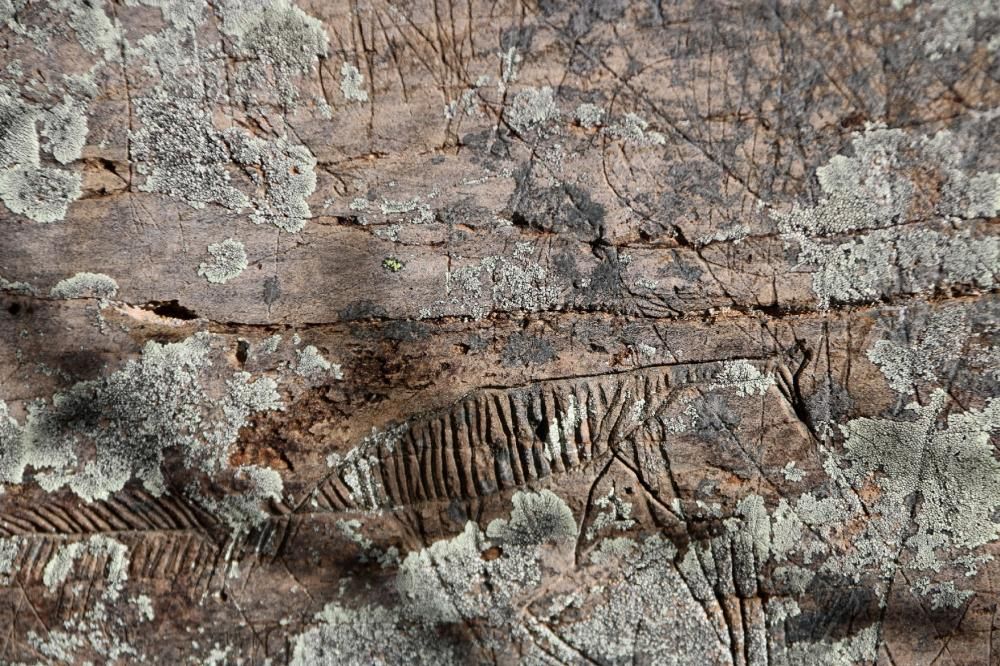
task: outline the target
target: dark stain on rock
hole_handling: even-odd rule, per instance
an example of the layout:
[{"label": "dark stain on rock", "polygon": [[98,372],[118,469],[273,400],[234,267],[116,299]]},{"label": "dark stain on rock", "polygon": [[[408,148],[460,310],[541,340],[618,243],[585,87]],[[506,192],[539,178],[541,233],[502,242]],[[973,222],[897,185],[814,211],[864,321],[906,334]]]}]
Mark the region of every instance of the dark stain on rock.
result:
[{"label": "dark stain on rock", "polygon": [[265,279],[263,287],[263,297],[264,303],[270,306],[280,298],[281,293],[279,279],[277,276],[271,276]]},{"label": "dark stain on rock", "polygon": [[569,35],[575,37],[581,37],[589,33],[595,25],[613,23],[621,19],[624,15],[626,4],[623,0],[583,0],[582,2],[565,0],[541,0],[537,5],[544,15],[549,18],[568,12],[569,16],[565,24],[564,31]]},{"label": "dark stain on rock", "polygon": [[384,307],[370,300],[366,299],[352,302],[338,313],[339,318],[344,321],[356,321],[370,319],[377,319],[387,316],[387,312]]},{"label": "dark stain on rock", "polygon": [[550,233],[568,234],[587,240],[599,238],[604,235],[605,208],[593,201],[586,191],[575,185],[564,183],[548,187],[541,187],[532,176],[528,167],[515,174],[516,188],[508,203],[513,224],[519,227]]},{"label": "dark stain on rock", "polygon": [[623,265],[618,256],[617,250],[613,247],[597,243],[594,247],[594,254],[602,260],[587,276],[577,281],[577,285],[582,307],[603,309],[612,312],[619,313],[625,311],[625,291],[622,278]]},{"label": "dark stain on rock", "polygon": [[851,636],[878,619],[879,609],[878,599],[870,586],[853,584],[843,575],[821,573],[816,576],[810,584],[805,597],[814,601],[816,608],[803,608],[801,614],[788,619],[786,626],[786,637],[790,642],[807,641],[817,641],[825,639],[838,640]]},{"label": "dark stain on rock", "polygon": [[413,342],[426,339],[431,335],[431,330],[425,323],[417,321],[402,320],[382,322],[376,326],[368,325],[356,325],[351,327],[351,333],[360,339],[375,340],[387,340],[395,342]]},{"label": "dark stain on rock", "polygon": [[543,364],[555,358],[555,350],[549,342],[540,337],[521,332],[511,335],[501,355],[501,364],[507,367],[537,365]]}]

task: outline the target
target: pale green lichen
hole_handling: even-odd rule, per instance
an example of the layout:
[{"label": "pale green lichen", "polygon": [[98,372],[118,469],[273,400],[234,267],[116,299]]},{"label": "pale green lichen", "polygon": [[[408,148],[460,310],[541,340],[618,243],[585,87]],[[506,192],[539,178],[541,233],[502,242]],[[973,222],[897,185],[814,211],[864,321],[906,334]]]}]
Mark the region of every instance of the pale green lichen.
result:
[{"label": "pale green lichen", "polygon": [[[9,574],[16,574],[14,566],[21,545],[21,541],[15,537],[9,538],[0,538],[0,584],[9,584],[10,580]],[[2,444],[2,435],[0,435],[0,444]]]},{"label": "pale green lichen", "polygon": [[0,170],[19,165],[37,166],[39,161],[39,145],[35,127],[37,113],[33,106],[24,101],[17,93],[0,83]]},{"label": "pale green lichen", "polygon": [[[499,628],[517,626],[514,611],[515,598],[540,584],[541,575],[536,558],[537,546],[508,543],[499,557],[485,560],[482,554],[490,545],[476,525],[469,521],[463,533],[453,539],[437,542],[418,552],[410,552],[401,564],[396,580],[397,591],[409,616],[422,618],[435,624],[460,622],[464,619],[482,618],[488,626]],[[487,581],[503,581],[503,586],[487,586]],[[534,533],[540,528],[528,528]]]},{"label": "pale green lichen", "polygon": [[634,113],[627,113],[623,119],[607,127],[604,132],[614,138],[635,146],[647,146],[662,145],[666,144],[666,138],[663,134],[648,129],[649,123]]},{"label": "pale green lichen", "polygon": [[295,146],[280,138],[270,141],[261,140],[235,129],[225,130],[224,135],[234,160],[243,165],[255,167],[263,176],[254,175],[256,184],[264,188],[264,194],[255,199],[250,219],[257,224],[269,223],[285,231],[292,232],[300,231],[311,214],[307,199],[316,189],[315,158],[305,146]]},{"label": "pale green lichen", "polygon": [[293,76],[306,74],[313,71],[320,58],[326,57],[329,52],[328,38],[320,21],[308,14],[288,0],[268,0],[264,2],[249,2],[245,0],[227,0],[219,4],[219,12],[223,19],[221,31],[233,39],[233,48],[237,56],[259,61],[258,69],[245,71],[241,76],[257,84],[267,81],[264,66],[269,66],[272,80],[282,102],[287,105],[293,105],[298,95],[291,81]]},{"label": "pale green lichen", "polygon": [[86,123],[82,103],[67,96],[61,104],[44,114],[33,105],[25,102],[15,90],[0,83],[0,198],[11,212],[45,223],[54,222],[64,218],[70,204],[82,195],[80,174],[71,171],[43,166],[40,162],[40,146],[35,126],[39,119],[44,121],[43,134],[50,139],[49,149],[58,160],[64,163],[78,158],[86,136]]},{"label": "pale green lichen", "polygon": [[[907,221],[913,204],[922,193],[912,175],[933,168],[939,170],[943,183],[939,189],[944,195],[934,208],[937,215],[955,221],[995,211],[994,174],[968,174],[961,169],[961,154],[954,136],[945,130],[931,137],[913,136],[902,130],[870,125],[852,139],[853,157],[838,155],[816,171],[824,196],[816,206],[773,213],[786,244],[798,246],[800,263],[814,266],[813,287],[823,308],[833,302],[854,302],[877,298],[893,288],[920,292],[941,283],[969,283],[982,288],[992,287],[1000,260],[1000,242],[994,237],[979,238],[963,225],[950,233],[922,227],[901,230],[899,224]],[[851,234],[846,242],[837,236]]]},{"label": "pale green lichen", "polygon": [[804,477],[804,471],[796,467],[795,461],[791,461],[784,466],[782,473],[785,479],[789,481],[796,482],[801,481]]},{"label": "pale green lichen", "polygon": [[97,557],[107,557],[107,588],[105,594],[109,594],[110,599],[116,599],[127,577],[128,551],[126,546],[115,540],[102,535],[96,535],[84,542],[74,542],[61,547],[54,553],[43,571],[43,582],[51,592],[65,582],[72,570],[74,563],[81,557],[88,554]]},{"label": "pale green lichen", "polygon": [[133,598],[132,601],[139,611],[141,616],[150,621],[155,619],[155,613],[151,598],[145,594],[141,594]]},{"label": "pale green lichen", "polygon": [[726,242],[739,243],[748,236],[750,235],[751,231],[747,225],[742,223],[735,223],[722,228],[711,234],[707,234],[698,240],[698,244],[705,245],[716,242]]},{"label": "pale green lichen", "polygon": [[585,591],[589,611],[583,619],[563,620],[556,630],[557,637],[573,648],[570,654],[586,654],[591,661],[608,664],[650,663],[715,664],[729,663],[729,652],[716,630],[678,572],[674,562],[677,550],[662,537],[654,536],[629,549],[615,548],[621,562],[619,571],[607,587],[597,586]]},{"label": "pale green lichen", "polygon": [[[202,381],[211,366],[211,335],[202,332],[182,342],[169,344],[147,343],[140,359],[131,361],[107,377],[78,383],[53,397],[51,404],[37,399],[28,405],[28,418],[21,427],[3,412],[1,436],[4,440],[0,483],[23,483],[25,470],[34,467],[36,481],[49,492],[65,485],[85,500],[105,499],[123,488],[130,479],[139,479],[147,490],[157,496],[165,490],[161,466],[166,450],[179,450],[188,466],[213,474],[228,468],[228,449],[254,413],[282,408],[274,380],[264,377],[252,382],[250,373],[234,373],[223,396],[210,399]],[[251,480],[250,502],[280,494],[280,477],[275,481],[271,470],[245,469]],[[202,501],[196,493],[191,499]]]},{"label": "pale green lichen", "polygon": [[37,293],[34,287],[29,283],[22,281],[9,281],[0,276],[0,291],[6,291],[19,294],[30,295],[34,295]]},{"label": "pale green lichen", "polygon": [[[260,525],[269,515],[261,509],[262,503],[270,501],[281,502],[284,491],[283,481],[279,473],[272,469],[253,466],[242,466],[236,470],[235,478],[245,485],[241,493],[225,495],[222,499],[208,498],[200,498],[201,504],[230,528],[232,537],[241,535]],[[190,495],[198,497],[197,491],[191,491]]]},{"label": "pale green lichen", "polygon": [[[554,303],[558,298],[561,289],[553,284],[548,271],[532,259],[533,244],[526,243],[516,243],[511,256],[494,255],[483,258],[478,263],[463,266],[446,274],[445,288],[448,299],[434,304],[440,306],[451,304],[458,305],[476,319],[480,319],[490,311],[490,307],[484,302],[488,298],[494,308],[535,311]],[[487,279],[492,287],[488,293],[484,293],[484,283]]]},{"label": "pale green lichen", "polygon": [[[127,641],[127,635],[118,629],[122,623],[113,621],[115,610],[127,579],[129,562],[127,546],[116,540],[103,535],[95,535],[86,540],[63,545],[52,555],[43,572],[43,582],[51,592],[67,583],[75,563],[82,558],[91,558],[103,563],[102,576],[104,583],[100,593],[89,607],[75,613],[63,623],[62,628],[50,627],[42,636],[33,631],[28,632],[28,641],[33,649],[59,663],[76,663],[82,661],[80,651],[95,653],[108,663],[114,663],[126,657],[135,660],[138,653]],[[94,582],[88,579],[88,586]],[[146,620],[140,616],[140,623]]]},{"label": "pale green lichen", "polygon": [[589,103],[583,103],[578,106],[574,113],[574,117],[580,126],[587,129],[591,129],[603,124],[605,113],[604,109],[596,105]]},{"label": "pale green lichen", "polygon": [[940,583],[933,583],[927,578],[922,578],[914,583],[913,588],[922,595],[930,598],[932,610],[936,610],[944,608],[958,608],[975,593],[970,590],[959,590],[951,580]]},{"label": "pale green lichen", "polygon": [[327,604],[322,612],[317,615],[318,626],[304,632],[294,638],[291,661],[292,666],[311,666],[319,664],[341,664],[345,666],[368,666],[372,664],[408,664],[434,666],[445,666],[462,663],[459,652],[447,641],[427,639],[430,631],[425,623],[404,616],[397,610],[375,605],[352,609],[334,602]]},{"label": "pale green lichen", "polygon": [[723,369],[714,375],[713,382],[710,386],[711,389],[726,388],[735,388],[741,395],[748,396],[758,395],[763,396],[770,387],[775,385],[774,377],[770,374],[761,373],[758,368],[745,359],[724,362]]},{"label": "pale green lichen", "polygon": [[210,262],[199,264],[198,275],[205,277],[210,283],[223,284],[236,277],[247,268],[247,255],[243,243],[235,239],[229,238],[217,243],[208,245],[208,251],[212,258]]},{"label": "pale green lichen", "polygon": [[[929,59],[934,61],[944,56],[961,52],[968,58],[976,45],[974,37],[977,25],[987,25],[1000,19],[1000,6],[992,0],[936,0],[919,8],[917,19],[926,26],[920,33],[920,41]],[[1000,37],[994,33],[987,34],[989,38],[984,45],[988,50],[994,51],[1000,48]]]},{"label": "pale green lichen", "polygon": [[578,530],[572,511],[560,497],[546,489],[539,492],[516,492],[512,499],[513,508],[510,520],[498,519],[491,521],[487,528],[486,533],[489,538],[502,544],[533,545],[550,541],[571,540],[576,538]]},{"label": "pale green lichen", "polygon": [[112,298],[117,294],[118,288],[117,282],[107,274],[82,272],[60,281],[50,290],[49,297],[61,299],[92,298],[108,299]]},{"label": "pale green lichen", "polygon": [[575,395],[570,395],[564,408],[558,408],[548,424],[544,452],[547,459],[552,461],[562,456],[567,444],[575,442],[575,430],[586,415],[586,406],[578,403]]},{"label": "pale green lichen", "polygon": [[343,379],[342,371],[340,366],[332,363],[325,358],[313,344],[308,346],[296,352],[298,361],[295,370],[296,374],[306,378],[313,378],[320,377],[332,372],[334,379]]},{"label": "pale green lichen", "polygon": [[51,223],[65,218],[69,205],[81,196],[81,177],[77,173],[53,168],[25,165],[20,165],[0,173],[0,197],[11,212],[24,215],[37,222]]},{"label": "pale green lichen", "polygon": [[345,98],[349,101],[364,102],[368,100],[368,93],[364,86],[364,78],[356,66],[345,62],[342,66],[340,71],[341,75],[340,89]]},{"label": "pale green lichen", "polygon": [[266,339],[262,344],[261,342],[260,351],[263,353],[271,354],[275,353],[278,349],[282,340],[282,336],[279,334],[275,334]]},{"label": "pale green lichen", "polygon": [[1000,206],[1000,173],[980,173],[969,179],[966,194],[968,201],[968,206],[965,213],[968,218],[980,217],[996,217]]},{"label": "pale green lichen", "polygon": [[789,664],[815,666],[842,666],[863,663],[873,663],[878,652],[879,628],[876,624],[863,628],[852,636],[838,640],[826,640],[814,642],[806,641],[796,642],[788,648],[786,656]]},{"label": "pale green lichen", "polygon": [[[920,380],[931,381],[937,379],[937,370],[959,357],[969,334],[968,325],[962,309],[952,308],[932,313],[918,330],[910,334],[910,344],[901,345],[889,340],[878,340],[867,352],[868,358],[880,367],[892,389],[902,394],[913,392],[915,382]],[[903,310],[901,316],[908,314]]]},{"label": "pale green lichen", "polygon": [[[314,160],[304,146],[290,146],[285,138],[264,141],[239,128],[216,129],[211,108],[204,107],[209,89],[221,95],[222,82],[213,77],[201,57],[202,49],[187,47],[195,19],[201,20],[200,10],[195,18],[165,10],[179,23],[145,37],[129,50],[129,57],[160,78],[146,96],[133,99],[138,128],[130,132],[131,154],[139,173],[146,177],[139,186],[143,191],[157,192],[181,199],[197,209],[212,202],[237,211],[252,205],[251,220],[257,223],[268,222],[287,230],[299,230],[310,212],[303,199],[315,189]],[[217,8],[232,33],[245,36],[264,29],[263,21],[274,20],[274,38],[280,42],[288,27],[306,15],[286,2],[275,2],[265,7],[228,2]],[[300,55],[312,63],[316,56],[283,52],[267,39],[267,48],[254,52],[253,62],[239,64],[260,69],[257,57],[270,52],[279,72],[298,68]],[[229,170],[233,163],[240,165],[256,190],[253,199],[232,184]],[[272,89],[265,79],[256,87],[241,79],[236,89]],[[310,32],[315,26],[311,22],[300,23]]]},{"label": "pale green lichen", "polygon": [[615,488],[613,486],[606,495],[596,498],[593,504],[598,508],[594,520],[588,528],[586,534],[588,540],[592,540],[605,529],[624,531],[635,525],[635,521],[631,518],[632,504],[616,494]]},{"label": "pale green lichen", "polygon": [[68,24],[76,32],[80,45],[91,54],[100,54],[107,60],[112,60],[119,55],[119,46],[122,36],[117,26],[117,21],[112,21],[105,12],[103,8],[104,4],[103,0],[89,0],[85,2],[80,2],[76,0],[53,0],[52,4],[55,8],[69,12]]},{"label": "pale green lichen", "polygon": [[946,536],[944,543],[959,549],[972,549],[998,539],[1000,527],[992,518],[1000,506],[1000,488],[995,481],[1000,475],[1000,462],[995,458],[990,439],[991,433],[1000,428],[1000,400],[991,399],[983,409],[949,414],[945,428],[936,427],[935,420],[944,405],[945,393],[937,389],[926,406],[912,404],[907,407],[918,417],[913,421],[893,421],[865,418],[854,419],[841,428],[845,436],[845,461],[851,465],[846,471],[850,479],[874,478],[884,492],[882,502],[886,510],[903,512],[907,496],[920,493],[921,503],[914,519],[918,529],[912,538],[940,535]]},{"label": "pale green lichen", "polygon": [[512,128],[521,135],[531,130],[540,127],[559,117],[559,111],[554,98],[554,92],[551,87],[547,86],[540,89],[528,88],[521,91],[515,95],[505,111],[504,116]]},{"label": "pale green lichen", "polygon": [[81,157],[82,150],[86,142],[88,128],[85,104],[68,96],[61,103],[44,114],[43,119],[43,127],[41,134],[48,139],[48,150],[61,164],[67,164]]},{"label": "pale green lichen", "polygon": [[135,99],[135,113],[141,124],[138,129],[130,132],[131,155],[139,173],[147,176],[139,186],[141,191],[162,193],[182,200],[198,209],[209,203],[216,203],[237,211],[250,205],[249,198],[232,185],[226,167],[229,162],[229,151],[221,134],[214,129],[209,112],[205,110],[202,100],[185,99],[158,90],[149,96]]}]

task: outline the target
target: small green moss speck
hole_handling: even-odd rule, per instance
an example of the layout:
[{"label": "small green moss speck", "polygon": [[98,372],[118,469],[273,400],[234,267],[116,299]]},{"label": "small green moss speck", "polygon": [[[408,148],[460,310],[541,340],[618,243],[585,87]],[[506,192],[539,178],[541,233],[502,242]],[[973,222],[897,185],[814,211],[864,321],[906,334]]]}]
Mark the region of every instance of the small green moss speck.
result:
[{"label": "small green moss speck", "polygon": [[406,266],[403,262],[398,259],[394,257],[386,257],[382,263],[382,267],[386,270],[394,273],[402,270]]}]

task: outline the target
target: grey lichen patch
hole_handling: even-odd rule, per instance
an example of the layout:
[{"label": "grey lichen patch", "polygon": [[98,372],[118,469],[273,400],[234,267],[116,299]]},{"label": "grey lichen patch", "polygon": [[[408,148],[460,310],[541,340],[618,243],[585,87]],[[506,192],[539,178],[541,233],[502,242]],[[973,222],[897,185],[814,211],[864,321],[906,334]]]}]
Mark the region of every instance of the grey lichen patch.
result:
[{"label": "grey lichen patch", "polygon": [[[211,335],[202,332],[182,342],[162,345],[155,342],[146,343],[141,359],[130,361],[119,370],[103,378],[78,383],[54,397],[50,403],[38,399],[28,405],[28,417],[23,425],[11,424],[8,417],[2,433],[4,444],[0,483],[23,483],[26,469],[35,468],[35,480],[48,491],[66,486],[86,500],[105,499],[123,488],[130,479],[139,479],[147,490],[157,496],[165,490],[161,466],[168,449],[179,452],[188,468],[216,475],[228,468],[227,452],[254,413],[282,408],[275,381],[264,376],[253,381],[249,373],[235,373],[227,383],[225,393],[210,399],[205,383],[211,364]],[[253,492],[260,496],[270,496],[275,487],[274,478],[253,478]]]},{"label": "grey lichen patch", "polygon": [[843,666],[848,664],[873,663],[877,655],[879,642],[878,625],[872,625],[861,630],[852,636],[840,640],[806,641],[796,642],[787,649],[786,657],[789,664],[808,664],[812,666]]},{"label": "grey lichen patch", "polygon": [[234,160],[242,165],[254,167],[261,172],[262,176],[255,176],[255,183],[264,189],[264,194],[255,199],[250,219],[257,224],[269,223],[285,231],[296,232],[302,229],[311,212],[306,200],[316,189],[316,158],[303,146],[295,146],[280,138],[270,141],[260,140],[234,128],[223,132]]},{"label": "grey lichen patch", "polygon": [[374,663],[443,666],[462,663],[459,651],[448,641],[427,638],[432,630],[420,619],[406,617],[397,610],[375,605],[369,605],[354,609],[330,602],[316,618],[319,624],[294,638],[291,666],[312,666],[316,664],[342,664],[346,666],[367,666]]},{"label": "grey lichen patch", "polygon": [[[852,139],[853,158],[838,154],[816,172],[824,196],[816,206],[772,213],[787,245],[798,245],[800,263],[814,266],[813,287],[823,308],[833,302],[854,302],[876,298],[894,287],[920,292],[941,283],[969,283],[986,289],[993,285],[1000,254],[1000,244],[995,237],[977,238],[960,222],[967,218],[995,213],[995,174],[969,174],[961,169],[961,154],[954,136],[945,130],[931,137],[913,136],[904,131],[871,125]],[[956,224],[956,231],[948,234],[926,228],[901,230],[899,223],[908,221],[930,196],[919,183],[918,174],[935,171],[942,197],[935,203],[933,213]],[[843,234],[851,234],[850,241],[837,239]]]},{"label": "grey lichen patch", "polygon": [[[920,42],[930,60],[938,60],[944,56],[961,52],[969,57],[976,46],[975,35],[977,25],[988,25],[1000,19],[1000,6],[991,0],[935,0],[918,8],[917,19],[925,26],[920,35]],[[1000,50],[1000,37],[994,32],[986,34],[989,39],[983,45],[990,51]]]},{"label": "grey lichen patch", "polygon": [[[463,533],[452,539],[437,542],[420,551],[408,553],[397,574],[396,586],[408,615],[423,618],[432,623],[450,623],[481,617],[488,626],[497,628],[516,627],[517,619],[514,612],[515,599],[539,584],[541,578],[537,560],[537,546],[509,543],[499,558],[487,559],[481,555],[491,546],[476,525],[469,521]],[[486,581],[504,581],[502,586],[487,585]]]},{"label": "grey lichen patch", "polygon": [[520,134],[524,134],[533,129],[543,127],[549,122],[559,117],[559,111],[554,98],[554,92],[551,87],[546,86],[540,89],[526,88],[515,95],[505,111],[504,115],[507,121],[514,130]]},{"label": "grey lichen patch", "polygon": [[581,619],[574,613],[556,629],[559,639],[573,648],[572,654],[584,653],[594,662],[613,664],[644,663],[717,664],[730,663],[730,655],[727,648],[674,565],[676,550],[669,542],[657,535],[629,548],[622,548],[619,541],[607,556],[619,559],[620,571],[609,585],[596,586],[585,592],[584,604],[590,611]]},{"label": "grey lichen patch", "polygon": [[713,389],[722,388],[734,388],[743,396],[764,395],[768,388],[775,385],[774,377],[770,374],[762,374],[758,368],[745,359],[739,359],[732,361],[727,361],[722,368],[713,378],[713,382],[709,387]]},{"label": "grey lichen patch", "polygon": [[81,177],[77,173],[54,168],[26,165],[19,165],[0,173],[0,198],[12,212],[26,216],[38,222],[49,223],[64,219],[70,204],[81,196]]},{"label": "grey lichen patch", "polygon": [[966,197],[968,201],[968,206],[965,213],[968,218],[982,217],[995,217],[1000,209],[1000,173],[980,173],[969,179],[966,191]]},{"label": "grey lichen patch", "polygon": [[647,146],[662,145],[666,144],[666,138],[663,134],[648,129],[649,122],[633,113],[627,113],[624,118],[605,128],[604,132],[614,138],[635,146]]},{"label": "grey lichen patch", "polygon": [[[290,105],[296,101],[297,93],[291,82],[292,76],[312,72],[320,57],[327,57],[329,50],[328,38],[320,21],[307,14],[288,0],[270,0],[262,3],[248,2],[244,0],[229,0],[220,4],[219,11],[223,19],[221,31],[233,39],[235,55],[254,59],[271,68],[271,75],[283,103]],[[256,81],[266,79],[263,71],[247,71],[244,76]]]},{"label": "grey lichen patch", "polygon": [[597,127],[603,124],[605,113],[604,109],[594,104],[588,103],[583,103],[578,106],[574,112],[574,117],[577,123],[583,128],[590,129]]},{"label": "grey lichen patch", "polygon": [[[283,499],[284,486],[282,478],[275,470],[253,466],[243,466],[236,470],[235,478],[245,485],[241,493],[227,495],[220,499],[201,497],[200,503],[230,528],[233,537],[248,533],[253,528],[258,526],[267,518],[267,514],[261,509],[262,503],[270,501],[279,502]],[[190,495],[198,498],[198,492],[192,491]]]},{"label": "grey lichen patch", "polygon": [[37,293],[34,287],[29,283],[22,281],[8,281],[0,275],[0,291],[4,291],[27,295],[34,295]]},{"label": "grey lichen patch", "polygon": [[750,235],[751,230],[746,224],[740,223],[733,224],[722,228],[711,234],[707,234],[698,240],[698,244],[705,245],[715,242],[727,242],[738,243]]},{"label": "grey lichen patch", "polygon": [[494,303],[497,307],[529,310],[536,310],[554,301],[558,296],[556,288],[546,284],[548,273],[541,265],[531,260],[532,245],[526,243],[517,243],[510,258],[500,256],[488,257],[481,262],[482,267],[488,271],[491,276],[493,284],[492,293]]},{"label": "grey lichen patch", "polygon": [[513,509],[509,520],[497,519],[491,521],[487,528],[486,533],[489,538],[502,544],[532,545],[552,541],[571,540],[576,538],[578,530],[572,511],[560,497],[546,489],[539,492],[516,492],[512,499]]},{"label": "grey lichen patch", "polygon": [[230,176],[226,169],[229,159],[228,149],[221,135],[213,127],[210,114],[204,109],[201,100],[177,98],[161,91],[148,97],[135,99],[135,111],[142,124],[136,131],[130,131],[132,157],[138,172],[147,178],[138,186],[141,191],[162,193],[182,200],[198,209],[209,203],[216,203],[235,210],[245,208],[250,202],[248,197],[230,184]]},{"label": "grey lichen patch", "polygon": [[587,539],[592,540],[603,531],[607,529],[622,531],[630,529],[636,522],[631,518],[632,504],[618,495],[613,486],[606,495],[596,498],[594,503],[598,510],[594,520],[586,532]]},{"label": "grey lichen patch", "polygon": [[[556,301],[561,290],[554,285],[546,268],[531,259],[534,245],[524,242],[516,244],[511,256],[496,255],[483,258],[478,263],[466,265],[446,274],[445,288],[447,300],[435,302],[433,306],[457,305],[476,319],[480,319],[491,311],[490,302],[493,308],[533,311],[541,309]],[[428,308],[421,316],[430,316],[433,308]],[[491,286],[490,291],[485,291],[486,284]]]},{"label": "grey lichen patch", "polygon": [[60,281],[50,290],[49,295],[53,298],[64,299],[89,298],[110,299],[116,295],[119,287],[116,281],[108,275],[98,273],[82,272]]},{"label": "grey lichen patch", "polygon": [[80,2],[73,0],[56,0],[52,3],[55,8],[69,12],[68,23],[75,32],[81,46],[91,54],[100,54],[107,60],[114,60],[119,54],[119,43],[123,37],[117,25],[117,21],[113,21],[105,12],[103,8],[104,4],[103,0],[98,0],[91,2]]},{"label": "grey lichen patch", "polygon": [[308,346],[296,352],[297,358],[297,364],[295,370],[296,374],[306,378],[312,379],[324,376],[330,372],[335,379],[343,379],[342,371],[340,366],[329,361],[322,355],[316,347],[312,345]]},{"label": "grey lichen patch", "polygon": [[41,134],[48,139],[47,149],[60,163],[67,164],[81,157],[82,150],[86,142],[88,128],[85,103],[67,96],[61,103],[44,114],[43,119],[44,123]]},{"label": "grey lichen patch", "polygon": [[347,101],[364,102],[368,100],[368,93],[364,85],[364,78],[358,68],[352,64],[344,62],[340,70],[341,75],[340,88],[342,93]]},{"label": "grey lichen patch", "polygon": [[880,367],[892,389],[902,394],[907,394],[914,390],[914,383],[921,380],[930,381],[937,379],[938,370],[958,358],[969,335],[969,328],[962,309],[952,308],[931,313],[918,330],[910,334],[911,342],[905,346],[889,340],[878,340],[867,352],[868,358]]},{"label": "grey lichen patch", "polygon": [[[212,109],[205,106],[206,89],[216,90],[222,83],[209,76],[197,53],[177,47],[188,39],[189,26],[183,30],[171,28],[141,39],[128,56],[160,75],[161,82],[146,95],[133,100],[138,129],[130,131],[131,152],[137,171],[145,177],[138,187],[144,191],[161,193],[180,199],[198,209],[212,202],[237,211],[253,206],[250,219],[256,223],[272,223],[284,230],[299,231],[310,212],[305,200],[315,189],[315,160],[304,146],[293,146],[283,137],[267,140],[260,139],[239,128],[217,129],[213,123]],[[285,2],[275,2],[267,8],[225,5],[219,9],[233,21],[229,27],[240,32],[275,11],[276,30],[280,32],[287,14],[298,16],[302,12]],[[238,164],[255,189],[252,198],[233,184],[230,170]],[[297,62],[295,57],[276,60],[285,64]],[[312,63],[315,54],[305,59]]]},{"label": "grey lichen patch", "polygon": [[43,571],[43,582],[51,592],[65,582],[77,560],[88,553],[97,557],[107,557],[107,581],[115,597],[127,579],[127,547],[115,540],[102,535],[95,535],[85,542],[74,542],[61,547],[54,553]]},{"label": "grey lichen patch", "polygon": [[261,353],[271,354],[275,353],[278,349],[282,340],[282,336],[279,334],[275,334],[266,339],[260,346]]},{"label": "grey lichen patch", "polygon": [[782,473],[785,479],[789,481],[796,482],[801,481],[804,477],[804,471],[797,467],[795,461],[791,461],[782,468]]},{"label": "grey lichen patch", "polygon": [[363,534],[361,521],[356,519],[338,520],[335,525],[340,533],[358,546],[361,551],[359,559],[362,562],[376,561],[384,568],[391,566],[400,566],[398,547],[392,546],[383,551],[383,550],[375,546],[374,542]]},{"label": "grey lichen patch", "polygon": [[944,404],[945,392],[937,389],[925,407],[914,403],[907,407],[918,417],[912,421],[893,421],[865,418],[854,419],[842,427],[845,437],[845,461],[851,465],[844,470],[848,477],[858,480],[873,478],[884,492],[880,508],[886,512],[905,512],[906,497],[918,492],[921,500],[914,519],[918,530],[909,540],[931,550],[948,547],[968,551],[1000,538],[1000,526],[993,518],[1000,506],[1000,488],[995,481],[1000,475],[1000,461],[996,460],[989,436],[1000,427],[1000,400],[991,399],[983,409],[949,414],[945,428],[937,427],[935,421]]},{"label": "grey lichen patch", "polygon": [[[43,581],[49,590],[53,591],[66,585],[76,563],[83,558],[103,563],[101,574],[104,581],[100,594],[82,610],[72,612],[61,628],[51,627],[41,635],[33,631],[28,632],[28,640],[34,650],[59,663],[76,663],[84,660],[83,654],[95,654],[108,664],[128,657],[134,661],[139,654],[127,641],[127,633],[121,629],[123,624],[116,616],[115,610],[128,578],[129,559],[127,545],[103,535],[95,535],[86,540],[63,545],[52,555],[43,572]],[[140,623],[146,620],[140,616]]]},{"label": "grey lichen patch", "polygon": [[6,86],[0,84],[0,169],[4,169],[17,165],[38,165],[39,144],[35,128],[37,113],[34,107],[23,100],[17,93]]},{"label": "grey lichen patch", "polygon": [[132,599],[132,603],[136,606],[139,611],[141,616],[150,621],[155,619],[155,611],[150,597],[145,594],[140,594]]},{"label": "grey lichen patch", "polygon": [[11,212],[28,217],[38,222],[48,223],[64,219],[70,204],[81,196],[81,175],[70,170],[41,166],[40,147],[36,126],[38,119],[43,121],[42,135],[48,139],[47,150],[60,162],[65,164],[79,158],[87,137],[86,104],[83,100],[96,92],[88,83],[89,77],[79,77],[67,77],[66,92],[61,103],[44,112],[35,106],[23,100],[17,91],[0,83],[0,198]]},{"label": "grey lichen patch", "polygon": [[14,565],[22,542],[16,537],[9,538],[0,538],[0,584],[8,585],[12,576],[10,575],[16,573]]},{"label": "grey lichen patch", "polygon": [[198,275],[205,277],[210,283],[223,284],[238,276],[248,266],[246,251],[243,243],[238,240],[230,238],[218,243],[208,245],[208,251],[212,258],[209,262],[200,264],[198,270]]}]

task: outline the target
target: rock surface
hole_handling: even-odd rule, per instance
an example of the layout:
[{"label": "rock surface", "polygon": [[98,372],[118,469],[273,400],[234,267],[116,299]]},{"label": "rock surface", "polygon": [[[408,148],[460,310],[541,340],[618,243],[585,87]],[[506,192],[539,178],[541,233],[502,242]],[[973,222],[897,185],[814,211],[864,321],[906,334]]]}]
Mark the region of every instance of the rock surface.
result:
[{"label": "rock surface", "polygon": [[1000,438],[1000,233],[1000,11],[991,0],[909,2],[432,2],[281,0],[0,0],[0,605],[1,663],[408,664],[999,664]]}]

